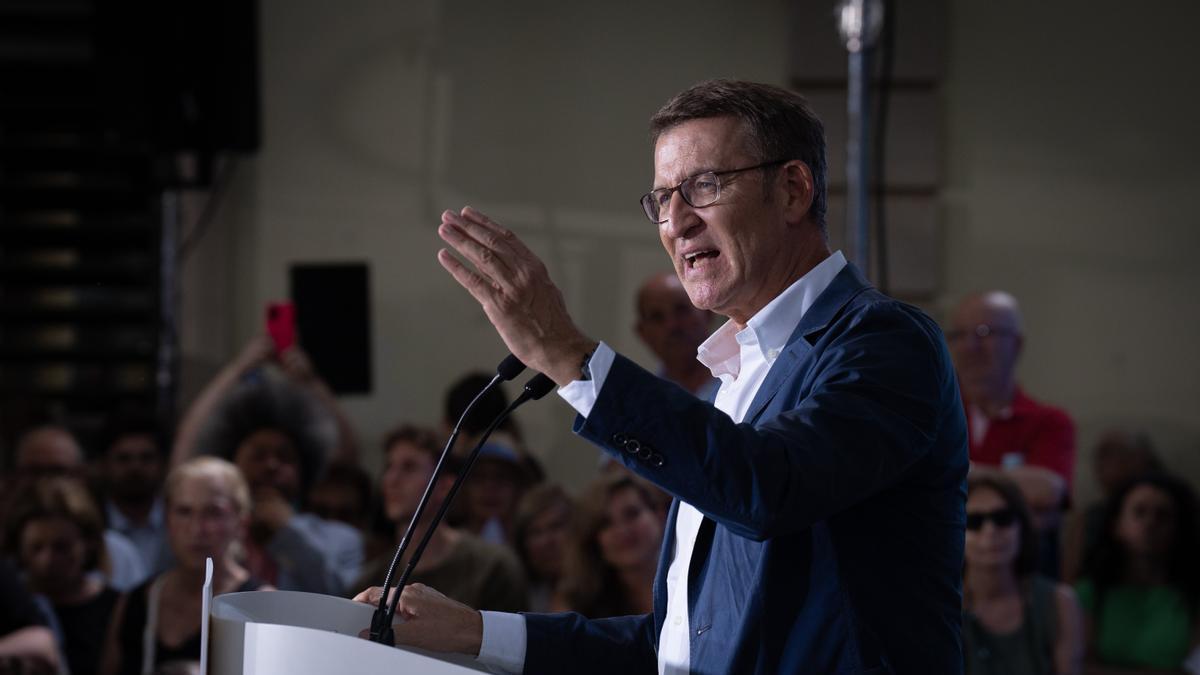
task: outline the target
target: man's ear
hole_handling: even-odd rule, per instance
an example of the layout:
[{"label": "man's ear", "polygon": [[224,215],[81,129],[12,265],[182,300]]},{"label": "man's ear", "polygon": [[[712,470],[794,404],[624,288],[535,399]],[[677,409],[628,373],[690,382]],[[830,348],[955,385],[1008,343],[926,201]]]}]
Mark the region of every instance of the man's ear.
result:
[{"label": "man's ear", "polygon": [[786,196],[784,204],[787,223],[798,223],[805,219],[808,214],[813,202],[815,193],[815,184],[811,170],[805,163],[799,160],[790,160],[780,168],[781,178],[781,186]]}]

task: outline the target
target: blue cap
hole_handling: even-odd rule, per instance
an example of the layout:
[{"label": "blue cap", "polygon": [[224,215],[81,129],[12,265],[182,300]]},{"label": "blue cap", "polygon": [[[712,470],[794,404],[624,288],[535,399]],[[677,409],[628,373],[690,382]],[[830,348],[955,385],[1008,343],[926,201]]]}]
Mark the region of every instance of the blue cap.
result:
[{"label": "blue cap", "polygon": [[494,459],[508,462],[513,464],[520,465],[520,460],[515,451],[507,445],[502,443],[489,441],[482,446],[478,458],[481,459]]}]

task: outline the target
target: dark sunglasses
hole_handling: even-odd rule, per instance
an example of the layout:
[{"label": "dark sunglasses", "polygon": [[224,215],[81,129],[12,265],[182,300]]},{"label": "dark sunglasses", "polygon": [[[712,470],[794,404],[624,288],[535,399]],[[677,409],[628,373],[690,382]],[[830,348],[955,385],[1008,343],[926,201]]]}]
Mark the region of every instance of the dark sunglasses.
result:
[{"label": "dark sunglasses", "polygon": [[1017,521],[1017,513],[1012,509],[1007,508],[994,511],[969,513],[966,515],[966,529],[973,531],[982,529],[985,522],[990,520],[997,528],[1006,528],[1011,526]]}]

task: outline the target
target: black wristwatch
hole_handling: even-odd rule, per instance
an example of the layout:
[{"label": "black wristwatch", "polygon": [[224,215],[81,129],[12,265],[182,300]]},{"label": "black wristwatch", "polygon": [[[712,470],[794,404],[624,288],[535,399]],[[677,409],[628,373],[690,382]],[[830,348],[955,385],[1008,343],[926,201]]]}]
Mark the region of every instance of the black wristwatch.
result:
[{"label": "black wristwatch", "polygon": [[598,348],[599,343],[584,355],[580,367],[581,381],[588,381],[592,380],[592,375],[590,367],[590,361]]}]

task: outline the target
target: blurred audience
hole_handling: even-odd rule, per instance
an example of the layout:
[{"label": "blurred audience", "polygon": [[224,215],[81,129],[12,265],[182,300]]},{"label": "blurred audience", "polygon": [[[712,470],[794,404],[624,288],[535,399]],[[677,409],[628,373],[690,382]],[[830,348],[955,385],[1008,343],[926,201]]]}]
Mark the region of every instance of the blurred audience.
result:
[{"label": "blurred audience", "polygon": [[1056,579],[1060,572],[1059,531],[1075,463],[1075,428],[1071,419],[1064,411],[1031,399],[1016,382],[1016,366],[1024,344],[1023,322],[1016,299],[1002,290],[971,294],[964,298],[954,311],[946,336],[957,372],[967,415],[972,471],[1003,469],[1019,485],[1033,513],[1040,536],[1039,571]]},{"label": "blurred audience", "polygon": [[459,511],[462,527],[489,542],[506,546],[510,541],[517,504],[531,482],[526,466],[511,447],[499,441],[488,441],[483,447],[461,489],[461,507]]},{"label": "blurred audience", "polygon": [[554,591],[561,579],[565,552],[569,540],[574,509],[574,502],[561,486],[553,483],[542,483],[529,490],[518,504],[513,525],[513,536],[515,549],[523,565],[529,584],[529,610],[536,612],[550,611]]},{"label": "blurred audience", "polygon": [[170,565],[170,551],[166,536],[164,512],[161,490],[165,465],[165,454],[157,423],[149,417],[120,416],[111,423],[105,439],[100,465],[101,480],[105,497],[105,513],[108,526],[126,537],[136,548],[149,574],[158,574]]},{"label": "blurred audience", "polygon": [[1183,481],[1160,474],[1149,474],[1128,482],[1113,494],[1104,511],[1098,540],[1088,553],[1076,589],[1087,616],[1088,672],[1097,674],[1140,673],[1158,670],[1174,672],[1200,672],[1200,549],[1196,495]]},{"label": "blurred audience", "polygon": [[[29,430],[19,438],[16,448],[16,464],[13,478],[5,488],[11,490],[10,498],[18,494],[33,482],[46,477],[71,477],[83,481],[86,475],[83,450],[74,435],[64,427],[53,425],[46,425]],[[125,536],[110,528],[103,532],[104,546],[109,564],[104,571],[111,586],[119,591],[125,591],[143,582],[150,574],[137,548]],[[6,513],[16,507],[10,502],[5,508]]]},{"label": "blurred audience", "polygon": [[1084,554],[1094,546],[1100,535],[1106,502],[1124,484],[1135,478],[1148,473],[1166,473],[1165,467],[1155,452],[1149,436],[1142,432],[1132,432],[1121,429],[1111,429],[1102,434],[1093,455],[1093,471],[1102,496],[1069,520],[1064,544],[1064,580],[1076,581]]},{"label": "blurred audience", "polygon": [[[474,446],[483,432],[510,404],[510,400],[502,388],[497,387],[475,400],[492,379],[495,373],[470,372],[457,379],[446,391],[443,402],[442,437],[448,438],[461,417],[460,434],[454,450],[456,454],[464,455]],[[513,447],[523,442],[523,433],[515,418],[510,416],[497,427],[496,438],[508,440]],[[476,401],[474,408],[469,416],[461,418],[472,401]]]},{"label": "blurred audience", "polygon": [[374,478],[359,465],[342,461],[336,461],[328,466],[323,474],[308,491],[307,506],[310,513],[324,520],[340,522],[355,528],[363,539],[363,560],[369,560],[392,548],[393,528],[390,523],[380,523],[386,521],[374,485]]},{"label": "blurred audience", "polygon": [[31,591],[44,597],[49,605],[48,617],[58,637],[63,655],[72,675],[93,674],[97,672],[105,630],[119,594],[107,584],[104,576],[88,572],[107,568],[103,521],[98,506],[82,482],[75,478],[61,476],[43,478],[27,483],[19,493],[15,508],[6,523],[5,552],[18,562]]},{"label": "blurred audience", "polygon": [[309,490],[307,503],[309,512],[328,521],[338,521],[364,532],[369,527],[374,501],[374,493],[371,476],[358,465],[344,462],[335,462],[327,467],[324,473]]},{"label": "blurred audience", "polygon": [[15,448],[16,467],[22,476],[33,477],[60,475],[71,475],[83,479],[84,463],[83,450],[74,435],[64,427],[53,425],[45,425],[28,430],[18,440]]},{"label": "blurred audience", "polygon": [[213,594],[270,589],[237,560],[238,543],[249,526],[251,503],[248,485],[237,468],[227,461],[213,457],[200,457],[189,460],[174,468],[166,478],[165,497],[167,532],[176,565],[121,598],[117,605],[107,639],[102,672],[109,674],[139,675],[198,661],[200,654],[202,596],[206,558],[213,558]]},{"label": "blurred audience", "polygon": [[0,675],[51,675],[60,672],[60,658],[53,633],[46,625],[46,620],[33,596],[22,580],[19,572],[7,559],[0,557],[0,640]]},{"label": "blurred audience", "polygon": [[185,413],[177,433],[172,461],[176,464],[196,454],[214,455],[234,461],[249,484],[253,502],[250,525],[244,543],[249,571],[257,578],[283,589],[340,595],[360,573],[364,547],[362,533],[350,526],[302,512],[301,498],[317,482],[331,456],[353,455],[344,449],[356,444],[345,436],[349,427],[340,411],[330,408],[333,403],[314,392],[323,389],[297,346],[281,357],[282,368],[270,367],[275,348],[267,337],[257,336],[205,388]]},{"label": "blurred audience", "polygon": [[552,604],[554,609],[576,611],[591,619],[653,612],[653,587],[664,529],[663,522],[656,512],[653,497],[641,480],[625,473],[606,473],[591,484],[580,499],[558,591]]},{"label": "blurred audience", "polygon": [[695,308],[674,271],[655,274],[646,279],[638,290],[636,303],[637,319],[635,329],[639,337],[660,361],[659,375],[700,396],[714,391],[719,382],[707,367],[697,360],[698,348],[711,334],[711,312]]},{"label": "blurred audience", "polygon": [[[460,457],[466,456],[476,444],[486,429],[510,404],[510,399],[502,388],[498,387],[480,397],[470,415],[462,419],[459,436],[455,444],[454,453]],[[495,373],[470,372],[457,379],[446,392],[443,402],[442,437],[447,439],[470,404],[492,379]],[[523,432],[515,416],[511,414],[498,425],[491,438],[515,451],[531,482],[539,482],[545,478],[545,471],[539,460],[527,451]]]},{"label": "blurred audience", "polygon": [[1081,672],[1083,649],[1083,628],[1080,607],[1070,586],[1057,583],[1036,573],[1037,537],[1024,497],[1015,483],[997,474],[971,478],[968,487],[965,546],[963,639],[967,675],[1073,675]]},{"label": "blurred audience", "polygon": [[[431,586],[449,597],[479,610],[522,611],[527,607],[526,584],[519,562],[509,549],[486,542],[466,531],[444,523],[436,529],[410,580]],[[406,424],[390,433],[384,442],[385,466],[380,489],[386,515],[395,525],[395,544],[399,543],[415,513],[425,488],[432,476],[442,445],[433,431]],[[399,578],[437,511],[445,500],[457,474],[457,460],[448,456],[446,469],[434,485],[430,500],[410,544],[393,577],[393,582]],[[382,584],[395,552],[389,551],[366,564],[362,577],[352,587],[361,589]]]},{"label": "blurred audience", "polygon": [[[659,360],[658,375],[703,398],[713,398],[720,383],[709,368],[698,360],[699,349],[712,333],[712,312],[695,308],[674,271],[653,274],[644,280],[637,293],[635,331],[641,340]],[[599,456],[600,471],[628,472],[622,463],[602,452]],[[672,497],[664,491],[653,488],[657,510],[665,520]]]}]

